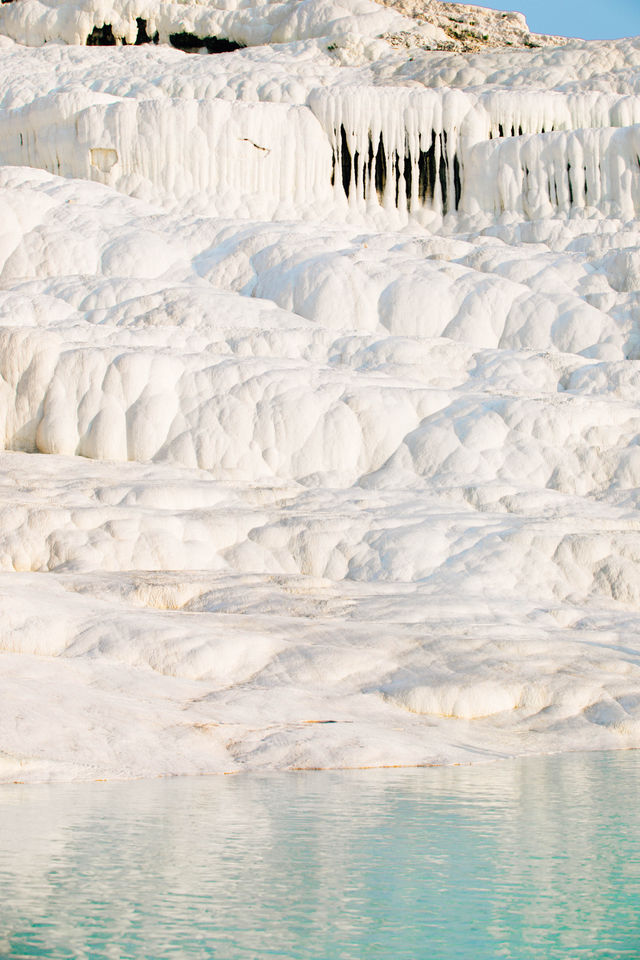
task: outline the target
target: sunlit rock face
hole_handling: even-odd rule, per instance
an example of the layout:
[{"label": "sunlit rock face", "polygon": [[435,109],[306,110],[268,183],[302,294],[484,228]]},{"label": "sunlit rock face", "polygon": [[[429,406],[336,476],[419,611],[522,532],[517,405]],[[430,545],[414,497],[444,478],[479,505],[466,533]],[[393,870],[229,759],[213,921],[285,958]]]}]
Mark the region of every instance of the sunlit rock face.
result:
[{"label": "sunlit rock face", "polygon": [[0,7],[0,599],[0,778],[29,780],[473,761],[536,752],[640,745],[640,402],[640,39],[600,43],[534,37],[521,18],[451,4],[322,0],[245,5],[15,0]]}]

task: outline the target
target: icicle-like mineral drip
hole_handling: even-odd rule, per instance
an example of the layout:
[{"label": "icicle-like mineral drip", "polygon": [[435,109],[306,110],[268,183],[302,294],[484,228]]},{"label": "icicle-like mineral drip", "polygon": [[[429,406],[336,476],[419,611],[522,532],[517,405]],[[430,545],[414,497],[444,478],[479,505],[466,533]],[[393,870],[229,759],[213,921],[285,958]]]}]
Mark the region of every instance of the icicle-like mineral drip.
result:
[{"label": "icicle-like mineral drip", "polygon": [[[491,139],[587,128],[597,128],[613,126],[626,126],[640,122],[640,97],[624,96],[592,92],[577,94],[566,94],[555,91],[520,90],[484,92],[479,99],[478,120],[475,124],[477,139]],[[488,131],[482,132],[480,122],[486,114],[488,121]]]},{"label": "icicle-like mineral drip", "polygon": [[640,124],[623,128],[583,129],[566,132],[518,137],[476,145],[470,152],[465,167],[465,181],[461,204],[463,211],[473,214],[479,211],[499,215],[507,210],[531,219],[595,207],[627,218],[640,215]]},{"label": "icicle-like mineral drip", "polygon": [[[362,212],[395,208],[406,214],[425,208],[444,215],[459,209],[464,191],[467,209],[490,209],[496,213],[512,207],[525,215],[538,207],[536,170],[540,162],[554,166],[542,195],[556,209],[590,205],[610,196],[608,186],[596,187],[601,175],[589,169],[588,143],[601,144],[602,137],[589,138],[589,131],[640,122],[640,98],[592,93],[567,95],[551,92],[492,91],[478,95],[454,90],[441,91],[386,87],[377,89],[313,90],[307,101],[327,134],[332,149],[332,184],[337,197],[347,198],[351,206]],[[564,139],[540,141],[541,146],[523,145],[530,135],[540,135],[567,130]],[[500,191],[500,200],[487,201],[488,180]],[[578,129],[581,134],[573,140],[568,132]],[[522,169],[520,174],[511,172],[512,164]],[[584,185],[594,183],[591,197]]]},{"label": "icicle-like mineral drip", "polygon": [[409,212],[423,206],[444,214],[458,208],[461,189],[461,163],[459,153],[460,124],[470,108],[470,98],[458,91],[437,92],[410,89],[384,88],[379,90],[313,91],[309,98],[309,105],[320,121],[330,140],[333,159],[333,186],[337,194],[345,194],[353,206],[363,211],[378,206]]},{"label": "icicle-like mineral drip", "polygon": [[96,180],[147,200],[178,201],[199,197],[213,204],[225,215],[244,208],[257,215],[274,215],[281,203],[296,208],[330,199],[331,152],[320,126],[307,108],[284,104],[231,103],[220,99],[204,101],[173,100],[166,102],[99,97],[104,102],[85,107],[78,97],[53,95],[22,108],[0,112],[0,163],[38,167],[63,176]]}]

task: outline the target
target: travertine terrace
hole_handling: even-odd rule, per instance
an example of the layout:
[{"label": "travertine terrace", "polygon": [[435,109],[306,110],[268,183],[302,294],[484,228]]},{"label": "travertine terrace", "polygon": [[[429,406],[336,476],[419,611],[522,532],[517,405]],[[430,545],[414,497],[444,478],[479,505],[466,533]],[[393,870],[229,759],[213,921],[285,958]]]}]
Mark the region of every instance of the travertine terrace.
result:
[{"label": "travertine terrace", "polygon": [[523,18],[449,4],[347,0],[170,4],[152,0],[15,0],[0,7],[0,709],[0,776],[7,780],[82,779],[232,771],[468,762],[529,753],[640,745],[640,40],[566,41],[530,35]]}]

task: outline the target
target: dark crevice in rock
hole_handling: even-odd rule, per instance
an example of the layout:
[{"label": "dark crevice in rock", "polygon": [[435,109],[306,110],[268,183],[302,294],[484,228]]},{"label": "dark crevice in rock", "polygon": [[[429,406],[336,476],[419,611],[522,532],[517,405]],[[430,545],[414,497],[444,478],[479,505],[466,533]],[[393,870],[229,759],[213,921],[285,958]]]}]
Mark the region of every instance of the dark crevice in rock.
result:
[{"label": "dark crevice in rock", "polygon": [[454,190],[455,208],[458,211],[462,193],[461,175],[460,164],[457,153],[455,153],[453,160]]},{"label": "dark crevice in rock", "polygon": [[[501,138],[510,137],[521,137],[526,135],[521,124],[519,124],[516,130],[515,124],[512,124],[510,128],[505,128],[503,124],[499,122],[497,135],[492,128],[488,133],[488,139],[491,140],[495,137]],[[533,133],[537,132],[544,134],[546,131],[543,125],[539,131],[528,131]]]},{"label": "dark crevice in rock", "polygon": [[151,38],[147,32],[147,20],[140,18],[136,18],[137,30],[137,34],[135,42],[135,45],[141,45],[153,42],[154,44],[158,44],[159,40],[159,34],[157,30]]},{"label": "dark crevice in rock", "polygon": [[229,52],[243,48],[244,45],[224,38],[220,38],[213,36],[201,37],[188,33],[170,34],[169,40],[172,46],[185,52],[192,53],[196,53],[205,48],[209,54]]},{"label": "dark crevice in rock", "polygon": [[111,24],[105,24],[100,27],[95,26],[91,34],[87,36],[86,45],[91,46],[112,46],[116,45],[116,39],[113,33]]},{"label": "dark crevice in rock", "polygon": [[412,164],[411,155],[406,155],[404,161],[404,170],[405,192],[407,204],[407,209],[411,211],[412,185]]},{"label": "dark crevice in rock", "polygon": [[427,151],[422,150],[422,136],[420,139],[420,149],[418,161],[419,182],[418,191],[421,202],[424,203],[427,198],[432,198],[435,186],[436,174],[436,136],[435,131],[432,131],[431,145]]},{"label": "dark crevice in rock", "polygon": [[347,139],[345,128],[341,124],[340,135],[341,136],[340,149],[342,181],[344,190],[347,197],[349,196],[351,177],[351,173],[352,161]]},{"label": "dark crevice in rock", "polygon": [[364,169],[364,175],[363,192],[365,200],[366,200],[369,188],[372,170],[373,170],[374,156],[373,142],[371,132],[369,130],[368,139],[368,143],[367,158]]},{"label": "dark crevice in rock", "polygon": [[440,152],[439,175],[441,189],[443,214],[447,213],[449,208],[448,187],[448,167],[449,165],[447,153],[447,135],[445,131],[444,134],[440,134],[440,142],[441,148]]},{"label": "dark crevice in rock", "polygon": [[387,175],[387,170],[386,157],[382,135],[380,134],[375,163],[375,187],[380,203],[382,201],[386,185]]}]

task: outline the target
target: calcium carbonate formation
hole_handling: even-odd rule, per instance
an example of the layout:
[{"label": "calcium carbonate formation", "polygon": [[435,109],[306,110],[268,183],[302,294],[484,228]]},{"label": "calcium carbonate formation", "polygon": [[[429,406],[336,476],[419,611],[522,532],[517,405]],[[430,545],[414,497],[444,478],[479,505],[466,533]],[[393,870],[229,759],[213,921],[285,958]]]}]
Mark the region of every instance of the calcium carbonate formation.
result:
[{"label": "calcium carbonate formation", "polygon": [[521,16],[431,0],[306,0],[167,3],[155,0],[6,0],[0,8],[0,720],[0,779],[31,780],[462,762],[538,752],[640,746],[640,39],[588,43],[533,36]]}]

